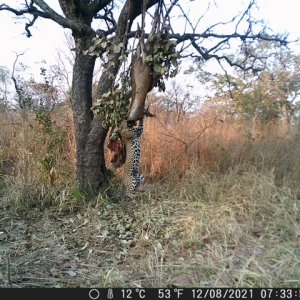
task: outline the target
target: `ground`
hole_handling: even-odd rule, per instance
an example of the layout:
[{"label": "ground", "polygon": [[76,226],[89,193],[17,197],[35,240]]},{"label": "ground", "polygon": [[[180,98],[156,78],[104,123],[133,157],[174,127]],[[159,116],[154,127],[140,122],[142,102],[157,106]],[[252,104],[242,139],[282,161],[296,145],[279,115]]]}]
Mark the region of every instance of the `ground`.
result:
[{"label": "ground", "polygon": [[223,174],[203,172],[196,166],[192,166],[183,178],[171,179],[165,178],[159,182],[148,184],[146,191],[134,199],[127,199],[117,202],[99,197],[92,200],[75,198],[70,203],[70,195],[66,190],[57,192],[51,204],[44,207],[32,205],[24,209],[12,209],[13,195],[8,196],[2,191],[0,218],[0,287],[178,287],[263,287],[300,287],[300,232],[299,219],[300,203],[299,189],[292,189],[289,185],[278,184],[272,170],[259,170],[249,166],[239,166]]}]

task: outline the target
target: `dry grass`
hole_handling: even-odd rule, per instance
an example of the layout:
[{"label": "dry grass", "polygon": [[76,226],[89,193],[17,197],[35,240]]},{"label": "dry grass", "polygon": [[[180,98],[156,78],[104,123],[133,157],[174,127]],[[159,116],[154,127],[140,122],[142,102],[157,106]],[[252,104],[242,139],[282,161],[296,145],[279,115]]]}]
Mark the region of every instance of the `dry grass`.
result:
[{"label": "dry grass", "polygon": [[[57,116],[54,128],[62,138],[52,154],[55,158],[56,177],[53,183],[49,182],[49,175],[40,163],[40,158],[45,156],[50,148],[45,147],[48,138],[31,123],[32,127],[7,126],[0,133],[1,204],[0,217],[0,285],[18,287],[93,287],[119,287],[208,286],[251,287],[300,287],[300,228],[299,224],[300,198],[299,180],[300,176],[300,144],[296,137],[281,131],[280,124],[254,129],[245,121],[221,118],[212,112],[206,114],[179,122],[165,121],[165,116],[159,114],[157,119],[147,120],[144,134],[142,167],[147,178],[146,191],[137,198],[126,202],[115,203],[103,196],[96,199],[85,199],[75,188],[67,187],[74,157],[72,137],[67,129],[69,121]],[[119,180],[115,179],[114,184],[118,188]]]},{"label": "dry grass", "polygon": [[296,182],[300,180],[300,160],[299,156],[300,146],[299,136],[293,136],[289,131],[285,130],[280,121],[265,125],[258,125],[246,120],[237,120],[231,117],[220,116],[214,111],[204,111],[193,117],[176,121],[175,117],[164,124],[165,114],[158,114],[158,119],[146,119],[146,126],[143,138],[143,147],[142,168],[147,175],[154,178],[161,178],[173,173],[180,177],[190,165],[196,164],[206,171],[211,171],[223,174],[232,168],[242,164],[248,163],[260,169],[273,169],[277,177],[281,179],[288,177]]},{"label": "dry grass", "polygon": [[12,113],[2,114],[1,119],[7,121],[1,122],[0,141],[0,174],[2,184],[5,183],[9,191],[7,197],[8,202],[15,202],[15,208],[26,209],[32,206],[46,206],[51,203],[50,198],[52,198],[51,193],[73,183],[74,181],[74,163],[75,159],[74,148],[74,141],[72,133],[72,125],[70,111],[66,112],[66,108],[59,108],[51,114],[56,115],[53,118],[50,131],[45,130],[45,125],[37,120],[34,114],[29,114],[24,118]]}]

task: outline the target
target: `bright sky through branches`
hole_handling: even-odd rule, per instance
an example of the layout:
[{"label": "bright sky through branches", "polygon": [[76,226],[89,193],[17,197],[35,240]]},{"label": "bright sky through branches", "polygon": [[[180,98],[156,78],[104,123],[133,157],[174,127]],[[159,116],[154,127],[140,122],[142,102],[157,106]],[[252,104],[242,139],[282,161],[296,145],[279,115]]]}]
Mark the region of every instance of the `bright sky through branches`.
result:
[{"label": "bright sky through branches", "polygon": [[[39,71],[38,63],[44,60],[49,64],[55,64],[57,49],[66,49],[64,33],[63,29],[52,21],[39,19],[31,30],[33,37],[27,38],[24,33],[24,20],[18,19],[11,13],[0,11],[0,20],[1,24],[0,29],[1,42],[0,51],[0,66],[7,66],[10,70],[17,53],[21,53],[26,51],[21,60],[25,64],[29,66],[34,70],[35,66]],[[296,39],[299,32],[300,21],[299,20],[299,14],[300,0],[257,0],[259,10],[256,10],[254,17],[265,20],[274,33],[280,32],[281,33],[286,32],[290,33],[290,39]],[[210,24],[217,23],[221,18],[229,16],[241,10],[249,2],[245,0],[209,0],[214,6],[210,11],[215,13],[209,18]],[[202,9],[207,7],[208,0],[186,0],[185,8],[190,6],[189,12],[192,16],[194,13],[197,18],[197,13],[201,13]],[[1,3],[4,2],[13,7],[18,7],[18,3],[24,3],[24,0],[0,0]],[[60,10],[57,0],[47,1],[53,9]],[[298,53],[300,48],[296,48]],[[211,20],[212,16],[215,20]]]}]

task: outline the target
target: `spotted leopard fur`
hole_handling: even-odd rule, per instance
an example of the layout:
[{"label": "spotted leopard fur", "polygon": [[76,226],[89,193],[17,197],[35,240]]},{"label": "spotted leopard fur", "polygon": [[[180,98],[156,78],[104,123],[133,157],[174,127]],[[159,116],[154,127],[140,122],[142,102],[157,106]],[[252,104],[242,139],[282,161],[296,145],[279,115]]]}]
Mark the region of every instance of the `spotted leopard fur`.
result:
[{"label": "spotted leopard fur", "polygon": [[124,122],[123,127],[121,131],[121,136],[125,144],[126,148],[126,161],[124,167],[124,174],[123,181],[125,188],[125,192],[128,196],[132,197],[134,193],[144,182],[144,178],[140,171],[140,161],[141,155],[140,138],[143,132],[143,120],[139,120],[134,122],[131,126]]}]

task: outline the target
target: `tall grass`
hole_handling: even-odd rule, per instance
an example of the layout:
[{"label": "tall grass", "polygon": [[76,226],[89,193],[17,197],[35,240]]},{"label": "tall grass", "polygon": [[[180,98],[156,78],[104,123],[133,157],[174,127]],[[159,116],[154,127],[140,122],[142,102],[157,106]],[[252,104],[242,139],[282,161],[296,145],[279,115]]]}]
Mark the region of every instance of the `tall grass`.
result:
[{"label": "tall grass", "polygon": [[[141,168],[149,183],[159,180],[168,181],[172,185],[179,183],[191,167],[197,166],[199,172],[215,172],[220,175],[240,165],[254,166],[258,169],[273,170],[276,178],[279,183],[288,180],[297,184],[300,178],[300,140],[284,127],[280,121],[265,125],[259,125],[245,119],[221,115],[217,110],[209,109],[201,111],[189,117],[177,116],[171,113],[167,114],[162,110],[157,108],[155,112],[156,118],[146,118],[144,132],[142,140],[142,155]],[[66,186],[74,183],[75,147],[74,143],[72,118],[70,109],[65,107],[57,107],[51,114],[50,125],[39,119],[32,113],[23,118],[18,114],[11,112],[2,113],[0,128],[0,171],[2,179],[12,188],[15,199],[28,199],[30,192],[35,196],[31,197],[36,199],[40,191],[51,188]],[[114,170],[116,174],[123,173],[118,170]]]},{"label": "tall grass", "polygon": [[35,113],[28,113],[22,116],[16,113],[8,112],[1,114],[0,149],[0,173],[2,185],[6,185],[8,198],[17,204],[24,203],[27,208],[32,205],[43,206],[43,202],[41,199],[47,198],[47,192],[56,188],[60,188],[74,182],[74,159],[75,161],[73,133],[70,110],[58,106],[57,109],[47,116],[50,118],[39,119]]},{"label": "tall grass", "polygon": [[246,164],[253,165],[260,169],[274,169],[277,179],[289,178],[297,182],[299,178],[300,160],[300,140],[283,126],[281,120],[267,124],[256,124],[246,119],[238,119],[234,117],[218,115],[215,111],[204,111],[192,117],[174,121],[170,121],[166,124],[162,121],[165,117],[162,113],[156,118],[147,119],[142,144],[142,168],[146,174],[152,178],[160,178],[174,172],[179,176],[184,175],[189,166],[196,164],[203,171],[213,171],[222,174],[240,164]]}]

